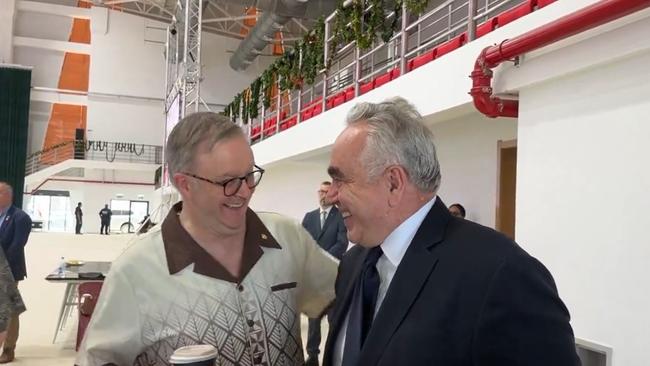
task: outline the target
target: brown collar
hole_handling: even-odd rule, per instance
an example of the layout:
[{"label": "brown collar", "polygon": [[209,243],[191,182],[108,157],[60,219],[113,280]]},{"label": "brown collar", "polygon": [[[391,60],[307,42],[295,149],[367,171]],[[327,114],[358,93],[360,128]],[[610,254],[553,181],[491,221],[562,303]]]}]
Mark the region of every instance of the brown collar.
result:
[{"label": "brown collar", "polygon": [[246,214],[246,231],[245,235],[241,269],[239,279],[232,275],[217,261],[195,241],[180,223],[179,214],[182,209],[182,202],[178,202],[172,208],[162,224],[161,229],[168,267],[170,274],[175,274],[194,262],[194,272],[200,274],[214,278],[235,283],[241,282],[247,275],[263,254],[262,247],[280,249],[281,247],[256,214],[249,208]]}]

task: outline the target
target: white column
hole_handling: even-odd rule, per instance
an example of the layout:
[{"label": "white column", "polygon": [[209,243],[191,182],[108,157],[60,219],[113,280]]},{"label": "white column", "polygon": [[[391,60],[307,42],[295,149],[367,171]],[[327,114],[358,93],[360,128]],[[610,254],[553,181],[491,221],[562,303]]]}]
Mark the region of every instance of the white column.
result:
[{"label": "white column", "polygon": [[2,6],[0,6],[0,63],[13,63],[13,32],[16,9],[16,0],[2,0]]}]

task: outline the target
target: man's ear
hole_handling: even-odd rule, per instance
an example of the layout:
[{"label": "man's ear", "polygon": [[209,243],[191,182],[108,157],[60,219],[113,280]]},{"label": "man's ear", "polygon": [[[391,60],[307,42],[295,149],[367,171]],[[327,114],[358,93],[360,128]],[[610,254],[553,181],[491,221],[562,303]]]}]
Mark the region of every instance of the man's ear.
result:
[{"label": "man's ear", "polygon": [[175,186],[181,194],[186,194],[189,192],[190,188],[190,182],[187,176],[183,174],[177,173],[175,173],[172,178]]},{"label": "man's ear", "polygon": [[386,172],[386,176],[389,192],[389,206],[394,207],[400,202],[406,188],[407,176],[406,172],[403,167],[398,165],[394,165],[387,168]]}]

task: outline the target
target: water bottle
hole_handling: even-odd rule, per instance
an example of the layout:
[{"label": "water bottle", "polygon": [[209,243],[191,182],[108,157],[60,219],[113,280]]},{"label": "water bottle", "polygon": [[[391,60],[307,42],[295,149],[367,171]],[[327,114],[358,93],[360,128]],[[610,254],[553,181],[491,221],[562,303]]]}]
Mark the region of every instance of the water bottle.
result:
[{"label": "water bottle", "polygon": [[60,262],[57,273],[58,277],[62,278],[65,277],[65,272],[66,266],[65,259],[62,255]]}]

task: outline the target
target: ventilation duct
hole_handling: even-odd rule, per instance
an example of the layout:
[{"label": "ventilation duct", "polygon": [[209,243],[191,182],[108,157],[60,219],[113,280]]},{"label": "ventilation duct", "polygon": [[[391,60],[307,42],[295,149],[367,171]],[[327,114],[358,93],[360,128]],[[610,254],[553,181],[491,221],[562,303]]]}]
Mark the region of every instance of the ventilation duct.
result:
[{"label": "ventilation duct", "polygon": [[322,15],[328,14],[334,11],[336,4],[334,0],[310,0],[309,2],[296,0],[264,0],[258,1],[257,7],[264,12],[255,26],[241,43],[230,59],[230,64],[231,68],[237,71],[242,71],[246,69],[264,49],[274,37],[275,33],[281,29],[292,18],[310,18],[315,19]]}]

